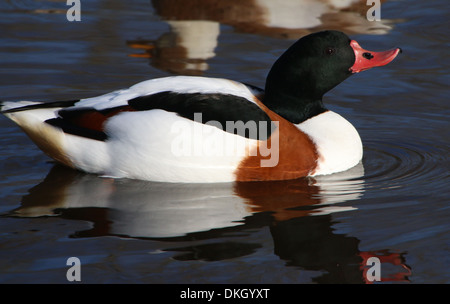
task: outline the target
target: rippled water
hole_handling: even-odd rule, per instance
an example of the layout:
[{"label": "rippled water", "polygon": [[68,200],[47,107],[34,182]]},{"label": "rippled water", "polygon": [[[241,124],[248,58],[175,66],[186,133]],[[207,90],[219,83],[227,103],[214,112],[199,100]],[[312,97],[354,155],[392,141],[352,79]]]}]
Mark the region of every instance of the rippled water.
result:
[{"label": "rippled water", "polygon": [[448,122],[449,47],[448,10],[446,1],[385,1],[382,5],[382,22],[374,24],[366,21],[364,4],[337,11],[323,4],[304,7],[297,18],[292,7],[271,8],[265,1],[218,2],[213,4],[198,2],[197,7],[181,6],[179,1],[82,2],[81,22],[67,22],[65,1],[22,1],[1,2],[0,88],[3,100],[51,100],[93,96],[131,85],[145,79],[177,74],[223,77],[263,86],[265,76],[273,61],[297,38],[312,31],[328,28],[345,30],[366,49],[380,50],[400,46],[404,52],[390,65],[353,76],[324,97],[327,106],[350,120],[360,132],[364,145],[364,159],[360,165],[347,172],[319,178],[283,182],[201,185],[168,184],[103,178],[74,171],[54,164],[10,121],[0,116],[0,283],[66,283],[67,257],[80,257],[83,283],[365,283],[364,264],[369,257],[380,258],[382,280],[387,282],[450,283],[449,259],[450,227],[448,160],[449,143]]}]

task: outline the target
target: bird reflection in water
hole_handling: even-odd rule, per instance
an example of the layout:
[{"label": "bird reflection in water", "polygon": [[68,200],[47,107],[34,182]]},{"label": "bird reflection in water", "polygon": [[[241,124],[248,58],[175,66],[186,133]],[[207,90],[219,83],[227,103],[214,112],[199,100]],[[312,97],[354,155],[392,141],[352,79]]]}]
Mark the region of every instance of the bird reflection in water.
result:
[{"label": "bird reflection in water", "polygon": [[285,39],[298,39],[308,34],[322,30],[329,29],[342,31],[350,35],[355,34],[386,34],[392,29],[393,21],[385,19],[378,21],[368,21],[366,15],[368,8],[365,1],[353,0],[344,1],[322,0],[297,0],[283,1],[263,0],[215,1],[195,0],[191,1],[175,0],[153,0],[151,3],[156,14],[162,18],[169,26],[169,31],[154,40],[142,39],[134,39],[127,42],[128,46],[136,50],[129,56],[149,58],[152,66],[171,73],[189,75],[201,75],[209,68],[208,61],[214,57],[218,42],[222,25],[230,26],[238,32],[247,33]]},{"label": "bird reflection in water", "polygon": [[263,246],[256,241],[243,241],[240,236],[249,234],[264,227],[268,227],[273,241],[273,252],[289,266],[295,266],[307,270],[314,270],[324,272],[313,281],[323,283],[339,282],[362,283],[369,282],[363,277],[366,260],[372,256],[378,257],[382,263],[389,263],[402,269],[381,280],[408,281],[410,269],[405,263],[404,253],[382,250],[371,252],[358,250],[360,240],[355,237],[336,233],[332,227],[336,222],[332,216],[337,212],[351,212],[356,209],[350,205],[351,201],[359,199],[364,192],[363,168],[361,164],[349,171],[328,176],[276,182],[255,182],[212,184],[177,184],[106,178],[83,173],[57,165],[52,168],[48,175],[41,183],[30,189],[28,194],[23,197],[21,206],[11,212],[10,216],[23,217],[59,216],[67,219],[93,222],[93,228],[75,232],[69,237],[78,238],[112,236],[184,243],[184,246],[163,249],[177,254],[173,258],[181,261],[194,260],[215,261],[250,255]]}]

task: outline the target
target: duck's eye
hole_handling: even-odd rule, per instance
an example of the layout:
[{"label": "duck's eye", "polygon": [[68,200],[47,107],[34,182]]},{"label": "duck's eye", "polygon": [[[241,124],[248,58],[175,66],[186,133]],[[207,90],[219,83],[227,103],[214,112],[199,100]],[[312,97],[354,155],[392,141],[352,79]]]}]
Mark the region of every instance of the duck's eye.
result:
[{"label": "duck's eye", "polygon": [[331,55],[335,53],[335,49],[331,47],[327,47],[329,48],[326,48],[325,52],[327,55]]}]

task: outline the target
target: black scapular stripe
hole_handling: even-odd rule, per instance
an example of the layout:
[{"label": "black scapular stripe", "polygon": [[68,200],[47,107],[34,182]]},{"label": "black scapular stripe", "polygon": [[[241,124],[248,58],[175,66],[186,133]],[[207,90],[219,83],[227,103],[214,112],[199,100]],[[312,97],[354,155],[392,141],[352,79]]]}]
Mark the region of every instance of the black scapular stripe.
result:
[{"label": "black scapular stripe", "polygon": [[[266,113],[255,104],[242,97],[226,94],[180,93],[168,91],[145,96],[138,97],[128,101],[128,106],[122,106],[100,110],[90,107],[81,107],[62,109],[58,112],[59,117],[46,120],[45,122],[55,127],[59,128],[64,132],[70,134],[101,141],[106,141],[109,137],[103,130],[94,124],[85,125],[77,120],[85,114],[99,114],[99,118],[119,111],[124,108],[129,107],[126,111],[146,111],[158,109],[176,113],[180,116],[188,119],[217,127],[227,132],[252,139],[266,140],[275,129],[275,126]],[[201,121],[198,121],[196,114],[201,114]]]},{"label": "black scapular stripe", "polygon": [[62,131],[66,133],[83,137],[101,141],[106,141],[108,137],[106,133],[102,131],[95,130],[79,126],[66,119],[58,117],[59,118],[55,118],[49,119],[45,121],[46,123],[61,129]]},{"label": "black scapular stripe", "polygon": [[[59,110],[58,115],[59,117],[47,120],[45,122],[51,125],[59,128],[64,132],[69,134],[76,135],[96,140],[104,141],[109,138],[103,129],[103,123],[110,117],[107,115],[112,115],[116,114],[122,110],[126,111],[123,106],[113,108],[110,108],[102,110],[98,110],[92,107],[71,107]],[[87,117],[87,121],[83,119]]]},{"label": "black scapular stripe", "polygon": [[[134,110],[141,111],[159,109],[176,113],[180,116],[195,121],[196,115],[201,113],[202,123],[220,127],[227,132],[253,139],[266,140],[272,133],[275,129],[275,125],[264,111],[255,104],[245,98],[228,94],[210,93],[212,94],[198,93],[179,93],[167,91],[135,98],[128,101],[128,103]],[[216,125],[217,121],[221,126]]]}]

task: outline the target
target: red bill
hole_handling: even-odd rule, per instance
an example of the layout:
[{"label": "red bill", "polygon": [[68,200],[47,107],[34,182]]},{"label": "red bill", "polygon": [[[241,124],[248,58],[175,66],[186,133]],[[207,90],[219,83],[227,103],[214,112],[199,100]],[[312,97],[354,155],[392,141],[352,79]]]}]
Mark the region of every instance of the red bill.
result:
[{"label": "red bill", "polygon": [[364,49],[354,40],[350,41],[350,45],[353,49],[355,54],[355,62],[349,70],[353,73],[358,73],[369,69],[374,67],[383,66],[391,62],[402,50],[398,48],[380,52],[376,52],[370,51]]}]

